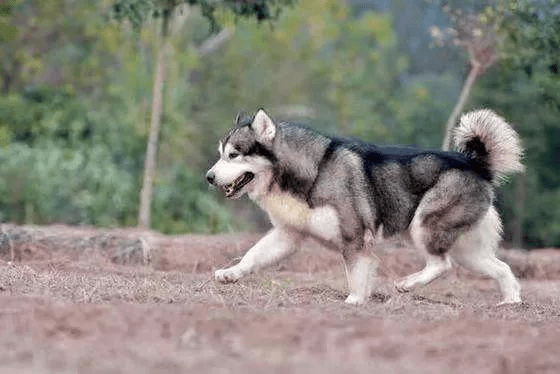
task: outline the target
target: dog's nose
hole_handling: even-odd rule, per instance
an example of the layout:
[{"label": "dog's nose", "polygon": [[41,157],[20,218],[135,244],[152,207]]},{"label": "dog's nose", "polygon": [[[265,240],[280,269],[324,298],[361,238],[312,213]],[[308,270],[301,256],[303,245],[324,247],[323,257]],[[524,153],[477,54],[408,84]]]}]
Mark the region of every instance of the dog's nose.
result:
[{"label": "dog's nose", "polygon": [[215,176],[214,172],[210,171],[206,174],[206,178],[209,183],[213,185],[215,180]]}]

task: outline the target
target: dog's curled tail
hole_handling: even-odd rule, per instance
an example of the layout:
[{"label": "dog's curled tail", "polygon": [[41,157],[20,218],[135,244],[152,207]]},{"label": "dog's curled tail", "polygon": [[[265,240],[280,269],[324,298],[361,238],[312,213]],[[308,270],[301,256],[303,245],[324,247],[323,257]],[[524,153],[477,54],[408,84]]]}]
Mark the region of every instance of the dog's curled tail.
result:
[{"label": "dog's curled tail", "polygon": [[505,179],[508,174],[516,172],[522,172],[524,169],[521,159],[523,152],[518,135],[512,127],[502,118],[490,110],[478,110],[464,114],[461,118],[459,126],[455,130],[454,137],[457,150],[464,153],[468,153],[488,168],[495,182],[499,182]]}]

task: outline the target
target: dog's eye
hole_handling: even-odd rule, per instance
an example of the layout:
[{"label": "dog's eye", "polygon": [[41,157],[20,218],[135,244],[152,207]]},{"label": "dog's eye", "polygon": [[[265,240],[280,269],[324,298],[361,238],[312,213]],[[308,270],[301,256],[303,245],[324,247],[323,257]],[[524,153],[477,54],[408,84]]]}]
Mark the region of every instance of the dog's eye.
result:
[{"label": "dog's eye", "polygon": [[238,157],[239,155],[240,157],[240,154],[236,152],[232,152],[231,154],[230,152],[229,159],[234,159]]}]

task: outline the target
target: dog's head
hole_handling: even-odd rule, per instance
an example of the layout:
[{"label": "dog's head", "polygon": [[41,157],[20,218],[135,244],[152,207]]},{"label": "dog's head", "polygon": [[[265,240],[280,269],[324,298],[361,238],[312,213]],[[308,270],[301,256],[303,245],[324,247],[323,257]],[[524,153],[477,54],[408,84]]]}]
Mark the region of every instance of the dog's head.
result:
[{"label": "dog's head", "polygon": [[235,127],[228,132],[219,143],[219,150],[220,158],[207,173],[206,177],[209,183],[222,189],[228,198],[239,198],[245,193],[253,193],[257,194],[259,190],[269,185],[272,177],[272,169],[276,159],[273,152],[273,145],[276,135],[277,128],[275,124],[265,111],[260,109],[252,119],[238,116]]}]

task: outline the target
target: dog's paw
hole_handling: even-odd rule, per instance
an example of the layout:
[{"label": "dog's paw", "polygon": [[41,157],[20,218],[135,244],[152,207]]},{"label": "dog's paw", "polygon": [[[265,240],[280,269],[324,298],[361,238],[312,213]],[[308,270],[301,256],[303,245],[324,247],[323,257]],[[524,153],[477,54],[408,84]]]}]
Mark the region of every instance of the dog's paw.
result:
[{"label": "dog's paw", "polygon": [[214,276],[215,280],[222,283],[232,283],[237,281],[243,276],[242,272],[235,267],[231,267],[231,268],[216,270]]},{"label": "dog's paw", "polygon": [[410,283],[406,277],[395,281],[394,280],[394,285],[398,292],[404,293],[409,292],[412,288],[410,284],[408,283]]},{"label": "dog's paw", "polygon": [[503,300],[497,304],[496,305],[497,307],[504,306],[513,305],[522,303],[522,301],[520,297],[514,297],[512,298],[508,298]]},{"label": "dog's paw", "polygon": [[351,294],[346,298],[345,303],[352,305],[360,305],[364,304],[365,300],[365,298],[362,298],[356,295]]}]

